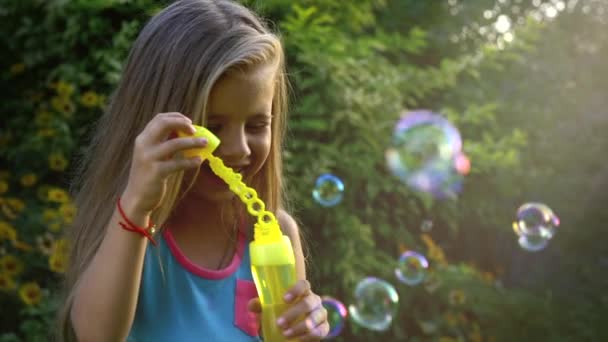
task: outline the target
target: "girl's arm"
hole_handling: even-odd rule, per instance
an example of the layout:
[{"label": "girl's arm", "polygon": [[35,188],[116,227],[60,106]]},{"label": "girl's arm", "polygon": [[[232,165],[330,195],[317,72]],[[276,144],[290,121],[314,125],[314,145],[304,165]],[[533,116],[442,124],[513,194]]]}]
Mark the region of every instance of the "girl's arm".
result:
[{"label": "girl's arm", "polygon": [[[116,209],[109,223],[103,240],[91,263],[81,277],[76,286],[75,297],[71,312],[71,319],[78,341],[124,341],[129,333],[135,314],[147,241],[142,235],[132,233],[121,228],[118,223],[121,219],[120,215]],[[139,212],[134,208],[132,195],[125,193],[121,200],[123,209],[128,218],[136,225],[146,227],[149,222],[149,214]]]},{"label": "girl's arm", "polygon": [[[119,224],[122,219],[119,212],[115,210],[106,228],[104,237],[92,260],[78,280],[74,289],[74,298],[70,313],[72,325],[79,341],[124,341],[129,334],[135,314],[147,241],[143,236],[123,229]],[[178,159],[172,158],[176,153],[184,149],[205,147],[207,140],[191,137],[170,139],[172,132],[179,131],[194,133],[195,130],[190,119],[179,113],[160,113],[153,118],[135,140],[129,178],[121,200],[122,207],[127,218],[133,223],[141,227],[147,227],[150,219],[150,215],[160,204],[165,193],[167,177],[175,172],[200,167],[201,158]]]},{"label": "girl's arm", "polygon": [[296,265],[296,274],[298,280],[306,280],[306,270],[305,259],[304,255],[298,226],[294,219],[284,210],[277,210],[277,219],[282,230],[284,234],[288,236],[291,241],[294,253]]}]

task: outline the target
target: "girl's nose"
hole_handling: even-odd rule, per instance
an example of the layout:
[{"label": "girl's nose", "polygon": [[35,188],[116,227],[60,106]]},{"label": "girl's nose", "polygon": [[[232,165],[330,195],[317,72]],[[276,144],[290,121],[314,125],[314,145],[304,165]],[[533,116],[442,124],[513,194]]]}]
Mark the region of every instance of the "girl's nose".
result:
[{"label": "girl's nose", "polygon": [[236,127],[231,130],[227,130],[226,135],[221,138],[221,142],[218,148],[220,156],[222,157],[227,164],[238,163],[250,156],[251,152],[247,139],[247,136],[245,131],[245,127],[236,128]]}]

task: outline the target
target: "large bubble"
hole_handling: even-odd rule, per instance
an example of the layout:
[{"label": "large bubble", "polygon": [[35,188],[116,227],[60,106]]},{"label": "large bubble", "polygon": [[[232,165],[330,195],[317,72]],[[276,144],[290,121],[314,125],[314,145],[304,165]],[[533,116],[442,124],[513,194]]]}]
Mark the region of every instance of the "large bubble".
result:
[{"label": "large bubble", "polygon": [[554,236],[556,229],[560,222],[559,219],[547,205],[540,203],[529,202],[522,205],[517,212],[517,219],[513,224],[513,229],[518,237],[518,243],[522,249],[533,252],[542,250],[547,246],[550,239]]},{"label": "large bubble", "polygon": [[422,254],[412,251],[407,251],[402,253],[399,259],[397,267],[395,270],[395,274],[399,281],[405,284],[412,286],[420,284],[425,278],[429,264],[426,258]]},{"label": "large bubble", "polygon": [[354,303],[350,304],[348,309],[353,321],[359,325],[370,330],[381,331],[387,330],[391,324],[396,313],[399,299],[397,292],[393,286],[386,281],[373,277],[367,277],[358,283],[354,292]]},{"label": "large bubble", "polygon": [[343,303],[336,299],[332,297],[328,296],[322,296],[322,304],[327,311],[328,317],[328,321],[330,326],[330,330],[328,334],[324,339],[330,339],[340,335],[345,325],[345,321],[348,313]]},{"label": "large bubble", "polygon": [[540,203],[534,203],[532,202],[523,204],[517,211],[517,222],[518,228],[522,235],[531,236],[538,236],[549,239],[553,237],[556,228],[560,223],[559,219],[547,205]]},{"label": "large bubble", "polygon": [[344,187],[342,180],[334,175],[330,174],[323,174],[318,177],[315,183],[315,186],[312,193],[314,200],[324,207],[329,207],[334,206],[341,202],[343,197]]},{"label": "large bubble", "polygon": [[538,236],[519,236],[518,241],[521,248],[527,251],[534,252],[539,251],[545,248],[548,244],[549,239]]},{"label": "large bubble", "polygon": [[405,113],[395,126],[391,145],[385,152],[387,165],[390,171],[402,181],[414,190],[430,193],[438,198],[454,197],[462,189],[463,177],[470,169],[470,162],[468,158],[462,151],[462,141],[459,131],[446,119],[440,115],[429,111],[422,110]]}]

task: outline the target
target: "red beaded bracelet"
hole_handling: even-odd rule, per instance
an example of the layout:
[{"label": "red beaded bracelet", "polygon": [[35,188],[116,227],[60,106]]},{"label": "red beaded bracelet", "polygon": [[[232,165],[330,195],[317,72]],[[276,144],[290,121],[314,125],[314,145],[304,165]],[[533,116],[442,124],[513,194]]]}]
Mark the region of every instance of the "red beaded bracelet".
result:
[{"label": "red beaded bracelet", "polygon": [[157,244],[152,235],[155,233],[155,226],[151,219],[147,228],[143,228],[138,226],[132,223],[127,217],[122,209],[120,201],[120,196],[117,201],[117,207],[120,214],[126,223],[119,221],[120,226],[124,229],[128,231],[134,232],[142,235],[148,239],[155,247]]}]

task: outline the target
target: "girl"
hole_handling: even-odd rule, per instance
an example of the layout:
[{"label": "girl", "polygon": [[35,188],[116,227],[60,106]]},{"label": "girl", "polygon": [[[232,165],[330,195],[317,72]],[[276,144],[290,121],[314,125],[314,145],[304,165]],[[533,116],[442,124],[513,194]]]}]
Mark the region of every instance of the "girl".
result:
[{"label": "girl", "polygon": [[236,3],[226,0],[187,0],[175,2],[150,20],[135,41],[125,66],[123,77],[98,128],[81,168],[76,185],[78,212],[69,235],[73,244],[67,278],[67,298],[60,314],[61,340],[100,341],[259,341],[257,316],[261,309],[251,274],[247,243],[251,238],[252,223],[237,198],[223,181],[214,175],[206,163],[197,158],[179,158],[180,150],[207,146],[204,139],[175,137],[175,131],[194,132],[192,124],[207,125],[223,142],[214,153],[243,176],[243,180],[256,190],[268,209],[275,213],[283,230],[291,239],[295,253],[298,282],[284,295],[289,307],[277,321],[285,336],[304,341],[318,340],[329,332],[327,313],[306,279],[304,259],[297,224],[283,209],[281,152],[287,101],[284,59],[281,43],[253,13]]}]

